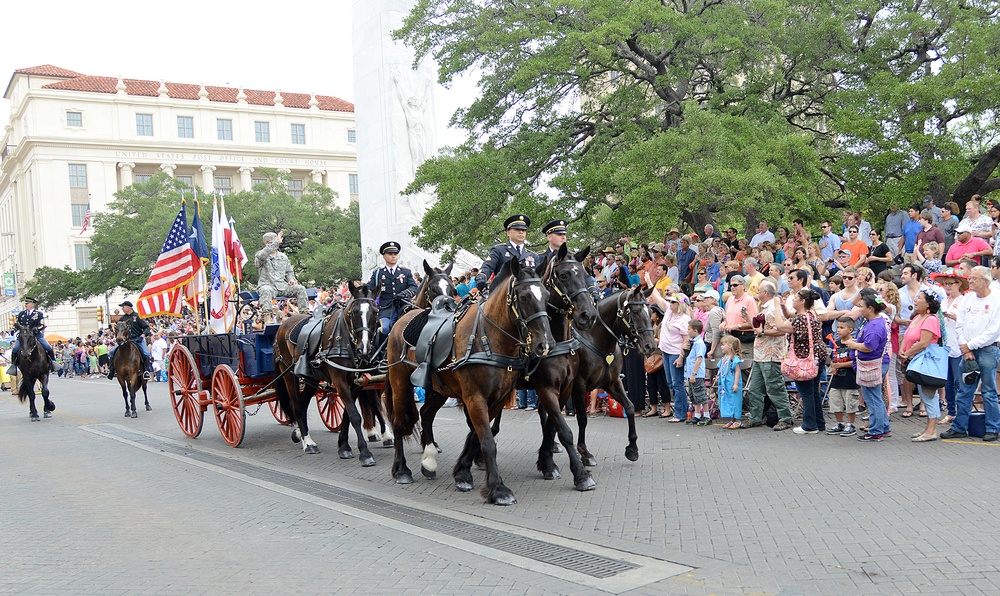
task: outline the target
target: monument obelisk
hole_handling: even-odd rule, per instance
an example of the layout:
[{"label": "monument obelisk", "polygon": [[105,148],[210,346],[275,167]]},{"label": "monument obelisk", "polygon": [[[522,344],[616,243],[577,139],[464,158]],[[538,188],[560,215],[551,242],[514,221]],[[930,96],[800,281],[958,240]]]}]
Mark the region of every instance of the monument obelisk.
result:
[{"label": "monument obelisk", "polygon": [[393,40],[390,32],[400,27],[416,0],[354,0],[352,10],[354,81],[363,276],[367,277],[381,262],[376,249],[386,240],[397,240],[402,246],[400,264],[420,272],[420,261],[425,258],[434,265],[438,265],[436,256],[417,247],[409,232],[422,218],[434,196],[428,193],[406,197],[400,193],[413,181],[417,167],[437,152],[433,95],[436,75],[433,65],[428,58],[413,70],[414,51]]}]

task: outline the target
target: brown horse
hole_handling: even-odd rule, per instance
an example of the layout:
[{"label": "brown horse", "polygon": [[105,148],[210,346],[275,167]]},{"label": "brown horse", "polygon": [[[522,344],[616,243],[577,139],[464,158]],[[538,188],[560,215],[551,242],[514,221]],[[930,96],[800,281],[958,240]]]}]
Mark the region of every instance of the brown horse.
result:
[{"label": "brown horse", "polygon": [[[292,442],[302,442],[304,453],[319,453],[319,448],[309,435],[307,419],[309,402],[318,389],[321,382],[336,390],[345,407],[345,413],[357,436],[360,462],[366,467],[374,465],[375,461],[369,449],[361,426],[362,418],[356,403],[361,396],[365,373],[359,371],[374,369],[371,362],[377,357],[375,346],[379,325],[375,293],[366,286],[356,287],[354,283],[350,283],[351,300],[325,318],[322,327],[319,352],[316,357],[320,361],[312,376],[294,375],[293,370],[301,355],[298,346],[290,338],[292,330],[312,315],[297,315],[284,320],[275,335],[276,374],[283,376],[282,382],[276,384],[279,404],[292,422]],[[354,457],[349,443],[348,424],[343,424],[338,441],[338,454],[343,459]],[[370,392],[374,401],[377,409],[377,396]],[[300,379],[305,385],[300,391]]]},{"label": "brown horse", "polygon": [[[533,269],[521,266],[514,258],[502,267],[489,297],[473,306],[456,324],[455,343],[450,360],[432,374],[433,382],[427,396],[456,396],[464,403],[467,419],[474,431],[468,434],[465,448],[453,470],[456,486],[462,492],[473,489],[471,469],[473,444],[478,442],[488,476],[481,492],[488,502],[500,505],[517,503],[513,493],[502,481],[496,461],[496,446],[489,422],[502,410],[523,370],[527,357],[542,357],[548,354],[554,343],[545,306],[549,293]],[[412,370],[413,350],[403,339],[403,330],[416,313],[406,313],[392,329],[388,343],[389,383],[386,396],[393,401],[393,429],[397,438],[392,473],[398,484],[412,484],[412,474],[406,464],[402,440],[413,432],[418,417],[410,375]],[[436,447],[424,444],[425,455]]]},{"label": "brown horse", "polygon": [[120,320],[116,325],[116,339],[118,346],[110,366],[114,368],[116,377],[120,385],[125,403],[125,417],[137,418],[135,402],[137,392],[141,388],[145,401],[146,410],[151,411],[152,409],[148,400],[147,387],[147,380],[143,378],[142,355],[139,348],[134,342],[129,340],[129,325]]},{"label": "brown horse", "polygon": [[40,420],[35,404],[35,394],[34,389],[37,382],[41,384],[41,392],[44,402],[44,418],[51,418],[53,412],[56,408],[54,402],[49,399],[50,392],[47,385],[50,371],[50,365],[48,355],[34,334],[34,330],[26,326],[17,325],[20,344],[18,358],[15,363],[18,374],[18,383],[16,391],[20,402],[29,401],[30,411],[30,418],[32,422]]}]

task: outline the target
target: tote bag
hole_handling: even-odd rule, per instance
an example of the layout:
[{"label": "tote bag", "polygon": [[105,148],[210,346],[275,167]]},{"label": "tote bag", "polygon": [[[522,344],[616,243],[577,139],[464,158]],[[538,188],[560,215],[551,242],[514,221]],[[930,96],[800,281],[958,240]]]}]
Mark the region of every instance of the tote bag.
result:
[{"label": "tote bag", "polygon": [[804,358],[797,357],[794,350],[794,340],[789,342],[789,347],[788,352],[781,364],[781,372],[783,376],[790,378],[796,381],[804,381],[816,378],[818,374],[818,366],[814,354],[814,347],[812,330],[811,325],[812,320],[807,313],[807,328],[809,347],[809,352],[808,357]]},{"label": "tote bag", "polygon": [[907,380],[919,385],[936,388],[942,387],[946,385],[948,374],[948,350],[936,343],[929,345],[912,359],[907,367],[905,375]]}]

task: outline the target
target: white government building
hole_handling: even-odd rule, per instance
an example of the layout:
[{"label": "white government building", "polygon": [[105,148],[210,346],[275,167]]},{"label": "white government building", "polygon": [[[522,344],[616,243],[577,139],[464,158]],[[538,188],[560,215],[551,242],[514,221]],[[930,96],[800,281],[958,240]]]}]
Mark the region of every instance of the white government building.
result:
[{"label": "white government building", "polygon": [[[203,191],[230,193],[248,189],[258,181],[253,174],[259,166],[288,171],[292,195],[299,193],[309,181],[324,184],[336,192],[341,206],[358,197],[358,184],[354,105],[336,97],[87,75],[48,65],[15,70],[3,97],[10,101],[10,116],[0,150],[0,271],[17,273],[15,298],[7,287],[0,303],[0,329],[9,329],[9,313],[22,308],[23,283],[41,266],[81,270],[90,266],[88,231],[80,232],[88,206],[95,212],[104,210],[116,191],[162,171]],[[85,303],[48,309],[48,333],[82,337],[98,328],[97,307],[106,305],[102,296]],[[119,293],[111,303],[112,313],[122,297]]]}]

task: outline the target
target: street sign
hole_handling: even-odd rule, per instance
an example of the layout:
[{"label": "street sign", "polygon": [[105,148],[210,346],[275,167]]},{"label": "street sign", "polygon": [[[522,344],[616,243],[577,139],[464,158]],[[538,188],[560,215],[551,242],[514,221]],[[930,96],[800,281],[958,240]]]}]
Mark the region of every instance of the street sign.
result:
[{"label": "street sign", "polygon": [[3,279],[4,295],[10,297],[16,296],[16,285],[15,274],[12,272],[3,272]]}]

